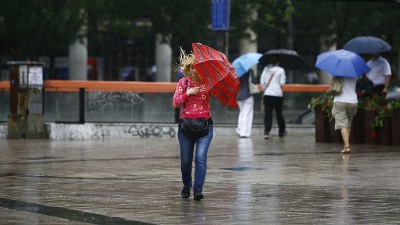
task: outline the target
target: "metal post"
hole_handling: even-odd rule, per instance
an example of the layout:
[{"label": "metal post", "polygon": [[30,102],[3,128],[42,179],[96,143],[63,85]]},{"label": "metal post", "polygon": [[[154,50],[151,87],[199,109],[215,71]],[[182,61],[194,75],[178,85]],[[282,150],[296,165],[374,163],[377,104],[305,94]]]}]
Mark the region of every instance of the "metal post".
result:
[{"label": "metal post", "polygon": [[226,31],[217,31],[217,37],[216,42],[217,50],[223,53],[227,56],[228,56],[228,32]]},{"label": "metal post", "polygon": [[79,122],[80,124],[84,124],[85,122],[85,90],[84,88],[80,88],[79,91]]}]

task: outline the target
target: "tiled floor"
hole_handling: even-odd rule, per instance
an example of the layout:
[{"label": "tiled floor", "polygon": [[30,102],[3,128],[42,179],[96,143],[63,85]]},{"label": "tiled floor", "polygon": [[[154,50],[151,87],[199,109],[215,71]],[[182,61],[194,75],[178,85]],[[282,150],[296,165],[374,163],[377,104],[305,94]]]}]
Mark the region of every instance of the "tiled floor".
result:
[{"label": "tiled floor", "polygon": [[0,224],[196,224],[400,224],[400,155],[399,146],[353,145],[351,155],[342,155],[338,153],[341,149],[341,144],[325,144],[315,143],[315,136],[290,133],[285,139],[274,136],[265,142],[261,136],[255,136],[249,139],[240,139],[236,137],[215,136],[209,152],[207,177],[204,189],[205,199],[199,202],[180,198],[181,187],[178,142],[175,138],[141,138],[86,141],[0,140]]}]

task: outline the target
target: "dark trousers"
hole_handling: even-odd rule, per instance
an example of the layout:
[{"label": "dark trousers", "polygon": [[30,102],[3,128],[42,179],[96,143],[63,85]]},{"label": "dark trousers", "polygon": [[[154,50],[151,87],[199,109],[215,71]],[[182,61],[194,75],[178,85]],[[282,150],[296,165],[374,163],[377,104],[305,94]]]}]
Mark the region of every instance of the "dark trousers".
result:
[{"label": "dark trousers", "polygon": [[263,100],[264,107],[265,111],[264,124],[265,126],[264,133],[268,135],[272,128],[272,123],[273,109],[275,109],[278,124],[279,130],[279,134],[283,134],[285,132],[286,128],[285,121],[283,117],[282,110],[283,112],[283,97],[279,97],[273,96],[264,95]]},{"label": "dark trousers", "polygon": [[378,85],[374,86],[373,90],[373,94],[380,95],[381,95],[383,90],[385,86],[383,83],[382,85]]}]

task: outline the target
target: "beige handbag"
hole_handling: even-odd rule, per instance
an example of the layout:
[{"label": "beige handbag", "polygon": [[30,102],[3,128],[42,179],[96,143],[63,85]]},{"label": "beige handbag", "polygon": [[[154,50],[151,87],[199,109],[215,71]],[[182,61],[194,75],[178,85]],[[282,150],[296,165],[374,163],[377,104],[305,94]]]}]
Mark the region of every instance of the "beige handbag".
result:
[{"label": "beige handbag", "polygon": [[257,85],[251,82],[251,77],[249,80],[249,89],[251,94],[257,94],[261,92]]},{"label": "beige handbag", "polygon": [[250,94],[257,94],[261,92],[257,85],[252,82],[254,74],[253,70],[248,71],[250,72],[249,78],[248,81],[249,85],[248,83]]},{"label": "beige handbag", "polygon": [[335,79],[334,83],[330,85],[329,90],[328,88],[327,93],[334,96],[338,95],[342,93],[343,80],[344,79],[336,77],[338,78],[335,78]]}]

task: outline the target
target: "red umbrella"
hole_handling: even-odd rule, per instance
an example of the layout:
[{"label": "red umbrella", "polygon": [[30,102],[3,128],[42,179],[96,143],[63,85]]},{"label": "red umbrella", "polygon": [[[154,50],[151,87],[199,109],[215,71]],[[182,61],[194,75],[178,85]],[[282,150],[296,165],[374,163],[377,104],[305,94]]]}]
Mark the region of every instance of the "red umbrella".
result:
[{"label": "red umbrella", "polygon": [[207,46],[200,43],[192,43],[193,52],[195,57],[195,62],[194,66],[197,71],[202,77],[206,83],[211,92],[221,102],[224,107],[230,100],[236,96],[239,90],[240,80],[235,72],[234,68],[224,54],[212,48]]}]

